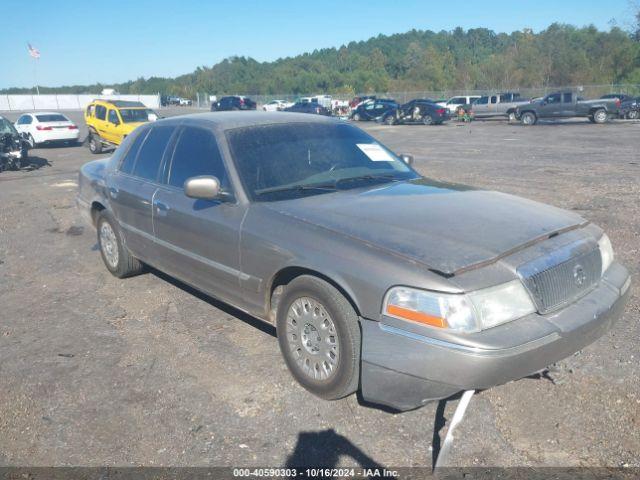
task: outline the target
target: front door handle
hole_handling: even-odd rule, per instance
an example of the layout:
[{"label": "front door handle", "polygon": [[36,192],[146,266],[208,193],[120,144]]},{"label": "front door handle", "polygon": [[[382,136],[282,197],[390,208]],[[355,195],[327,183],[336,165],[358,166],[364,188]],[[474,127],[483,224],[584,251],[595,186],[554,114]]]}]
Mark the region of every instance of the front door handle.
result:
[{"label": "front door handle", "polygon": [[162,202],[158,201],[155,202],[156,212],[158,216],[166,216],[170,208],[168,205]]},{"label": "front door handle", "polygon": [[109,187],[109,194],[111,198],[115,199],[118,197],[119,189],[115,187]]}]

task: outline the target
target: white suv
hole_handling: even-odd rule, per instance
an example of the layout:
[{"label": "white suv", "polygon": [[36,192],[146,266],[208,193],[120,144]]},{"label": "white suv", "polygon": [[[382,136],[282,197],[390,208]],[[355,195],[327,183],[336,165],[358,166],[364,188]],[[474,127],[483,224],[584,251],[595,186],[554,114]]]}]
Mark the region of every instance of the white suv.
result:
[{"label": "white suv", "polygon": [[439,105],[443,107],[448,108],[450,114],[455,113],[459,107],[467,104],[471,104],[481,96],[477,95],[469,95],[467,96],[455,96],[444,102],[438,102],[438,106]]}]

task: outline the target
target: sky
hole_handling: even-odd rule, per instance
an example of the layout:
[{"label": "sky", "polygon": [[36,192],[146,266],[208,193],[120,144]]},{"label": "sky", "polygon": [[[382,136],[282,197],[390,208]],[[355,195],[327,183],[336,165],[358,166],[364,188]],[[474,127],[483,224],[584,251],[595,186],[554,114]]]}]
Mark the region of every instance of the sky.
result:
[{"label": "sky", "polygon": [[[3,0],[3,13],[16,18],[5,20],[0,29],[0,87],[30,87],[36,84],[53,86],[101,83],[106,85],[149,76],[171,77],[192,72],[198,66],[210,66],[231,55],[249,56],[263,62],[327,47],[333,47],[383,34],[401,33],[414,29],[437,31],[483,27],[500,33],[532,28],[536,33],[555,21],[580,26],[592,24],[607,31],[614,20],[622,28],[629,26],[632,0],[486,0],[482,1],[376,0],[262,0],[215,0],[206,1],[184,0],[111,0],[103,2],[31,0],[26,7],[24,1]],[[36,62],[28,56],[27,42],[41,51],[41,58]]]}]

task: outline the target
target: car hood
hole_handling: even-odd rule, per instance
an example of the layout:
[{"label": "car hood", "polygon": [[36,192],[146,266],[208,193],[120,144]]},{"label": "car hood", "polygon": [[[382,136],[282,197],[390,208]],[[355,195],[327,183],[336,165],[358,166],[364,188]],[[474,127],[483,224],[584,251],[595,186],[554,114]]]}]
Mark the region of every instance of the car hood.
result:
[{"label": "car hood", "polygon": [[452,275],[481,264],[496,261],[503,256],[545,238],[554,233],[586,224],[585,220],[578,215],[547,205],[503,193],[473,189],[467,186],[447,184],[423,178],[415,181],[390,183],[374,188],[350,190],[270,203],[269,207],[281,213],[356,239],[364,243],[420,263],[441,274]]}]

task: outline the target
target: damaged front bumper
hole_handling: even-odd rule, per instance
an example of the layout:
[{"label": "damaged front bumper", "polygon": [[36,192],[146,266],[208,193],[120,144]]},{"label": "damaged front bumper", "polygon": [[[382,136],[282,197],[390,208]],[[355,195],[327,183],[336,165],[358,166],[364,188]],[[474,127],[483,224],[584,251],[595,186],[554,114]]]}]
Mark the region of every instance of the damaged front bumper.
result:
[{"label": "damaged front bumper", "polygon": [[428,335],[429,329],[422,334],[400,328],[394,319],[384,318],[381,322],[362,319],[362,352],[361,385],[363,399],[369,402],[387,406],[400,411],[415,409],[430,401],[446,398],[463,390],[484,389],[525,377],[569,356],[593,342],[605,333],[622,314],[629,294],[630,275],[623,266],[614,262],[604,275],[598,286],[588,294],[564,309],[544,316],[536,314],[481,332],[467,335],[459,342],[444,340]]}]

